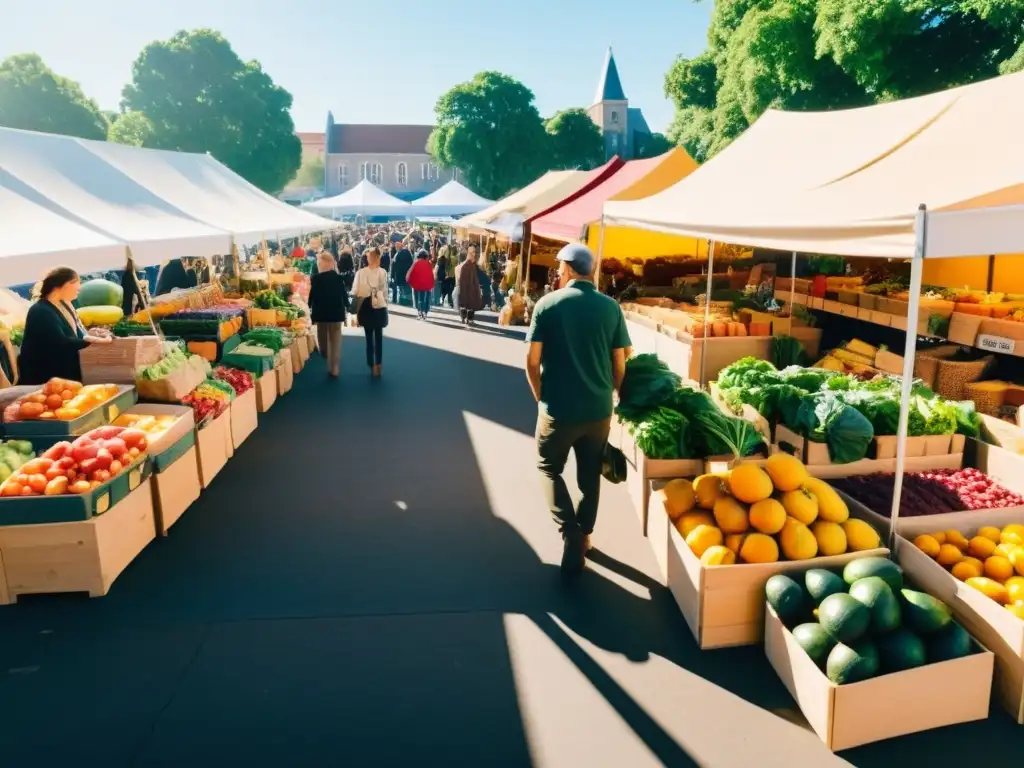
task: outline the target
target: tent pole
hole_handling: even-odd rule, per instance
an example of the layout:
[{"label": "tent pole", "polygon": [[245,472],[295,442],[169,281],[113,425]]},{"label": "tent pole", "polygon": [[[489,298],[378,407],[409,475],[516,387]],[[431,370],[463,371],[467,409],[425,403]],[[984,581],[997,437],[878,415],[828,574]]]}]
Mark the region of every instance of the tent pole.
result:
[{"label": "tent pole", "polygon": [[791,326],[792,324],[795,294],[795,281],[797,252],[793,250],[791,258],[791,287],[789,303],[789,307]]},{"label": "tent pole", "polygon": [[710,323],[710,313],[711,297],[713,285],[713,264],[715,245],[715,241],[711,240],[708,243],[708,267],[705,296],[704,328],[701,346],[700,377],[699,387],[703,389],[706,372],[706,361],[708,353],[708,331]]},{"label": "tent pole", "polygon": [[605,220],[602,213],[599,226],[598,251],[597,255],[594,279],[596,288],[600,291],[601,287],[601,272],[603,257],[603,252],[605,232]]},{"label": "tent pole", "polygon": [[126,246],[126,267],[131,268],[132,277],[138,289],[139,295],[142,300],[143,309],[146,311],[151,329],[156,337],[163,341],[163,336],[154,321],[152,315],[146,295],[147,291],[143,291],[134,268],[134,263],[130,246]]},{"label": "tent pole", "polygon": [[917,327],[924,262],[927,246],[926,237],[927,215],[926,207],[922,204],[919,208],[915,222],[915,248],[912,260],[908,302],[908,312],[899,420],[897,436],[897,451],[892,504],[890,518],[889,547],[894,556],[898,528],[899,512],[906,456],[906,447],[909,413],[909,403],[914,375],[914,360],[916,351]]}]

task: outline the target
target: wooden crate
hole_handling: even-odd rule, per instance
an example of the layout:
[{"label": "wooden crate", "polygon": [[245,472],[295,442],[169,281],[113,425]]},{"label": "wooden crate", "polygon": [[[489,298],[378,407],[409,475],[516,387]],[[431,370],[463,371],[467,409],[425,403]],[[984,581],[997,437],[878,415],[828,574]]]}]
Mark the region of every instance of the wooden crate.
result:
[{"label": "wooden crate", "polygon": [[16,601],[22,594],[86,592],[93,597],[105,595],[115,580],[155,537],[156,530],[152,491],[148,480],[104,514],[86,521],[4,527],[0,529],[0,548],[10,601]]},{"label": "wooden crate", "polygon": [[200,496],[202,487],[199,471],[198,451],[196,447],[192,447],[162,472],[152,476],[152,481],[156,531],[159,536],[166,536],[170,528]]},{"label": "wooden crate", "polygon": [[207,488],[215,477],[226,464],[229,457],[228,448],[231,444],[230,414],[226,412],[198,431],[197,440],[201,483],[203,488]]},{"label": "wooden crate", "polygon": [[2,551],[0,551],[0,605],[5,605],[10,604],[11,600],[9,592],[7,587],[6,574],[3,560]]},{"label": "wooden crate", "polygon": [[235,398],[230,406],[231,442],[235,450],[255,431],[258,422],[257,411],[257,390],[253,388]]},{"label": "wooden crate", "polygon": [[667,460],[648,459],[636,445],[627,429],[623,428],[621,432],[621,449],[626,458],[628,467],[627,488],[641,524],[641,533],[647,535],[648,508],[650,493],[650,480],[655,479],[666,479],[694,477],[702,473],[704,464],[701,459]]},{"label": "wooden crate", "polygon": [[257,400],[257,409],[259,413],[264,413],[268,411],[277,399],[277,375],[275,370],[273,368],[255,380],[255,388]]},{"label": "wooden crate", "polygon": [[852,560],[870,556],[887,556],[889,550],[882,548],[802,561],[782,561],[764,564],[742,564],[707,568],[692,552],[668,517],[659,494],[652,494],[649,526],[649,536],[665,580],[700,647],[706,649],[750,645],[761,642],[764,625],[764,589],[768,578],[779,573],[801,572],[811,568],[833,568],[841,566]]},{"label": "wooden crate", "polygon": [[291,352],[286,349],[281,351],[279,364],[275,369],[277,380],[277,389],[278,395],[283,395],[290,391],[293,385],[294,375],[291,356]]}]

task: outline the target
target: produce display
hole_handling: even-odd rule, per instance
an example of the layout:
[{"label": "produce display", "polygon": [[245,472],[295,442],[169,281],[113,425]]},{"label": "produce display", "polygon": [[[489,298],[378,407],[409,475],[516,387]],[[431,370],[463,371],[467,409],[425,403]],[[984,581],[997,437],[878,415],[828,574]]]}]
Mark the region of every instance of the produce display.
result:
[{"label": "produce display", "polygon": [[123,302],[123,289],[120,284],[104,279],[93,279],[82,283],[77,300],[80,318],[82,308],[97,307],[115,307],[120,308]]},{"label": "produce display", "polygon": [[118,306],[83,306],[76,311],[79,319],[85,327],[90,328],[100,326],[112,326],[118,323],[123,317],[123,310]]},{"label": "produce display", "polygon": [[237,395],[243,394],[254,387],[254,380],[252,375],[246,371],[224,366],[219,366],[213,370],[213,377],[218,380],[225,382],[231,386]]},{"label": "produce display", "polygon": [[68,421],[76,419],[118,395],[120,390],[116,384],[100,384],[83,386],[80,382],[54,378],[44,385],[39,391],[23,397],[11,404],[4,410],[3,419],[4,423],[35,420],[51,420]]},{"label": "produce display", "polygon": [[231,383],[216,379],[208,378],[192,392],[182,398],[182,403],[193,408],[195,421],[198,425],[208,418],[216,418],[226,411],[231,401],[235,396],[235,390]]},{"label": "produce display", "polygon": [[849,562],[840,573],[823,569],[810,569],[800,579],[781,574],[770,577],[765,588],[766,600],[800,646],[835,685],[842,685],[967,656],[975,652],[971,636],[953,619],[950,607],[928,594],[905,588],[900,567],[886,558],[868,557]]},{"label": "produce display", "polygon": [[178,416],[163,414],[143,414],[127,412],[122,414],[112,423],[117,426],[144,432],[150,443],[154,442],[171,428],[178,420]]},{"label": "produce display", "polygon": [[804,560],[878,548],[881,540],[877,531],[866,522],[850,517],[845,501],[825,482],[809,476],[805,466],[797,459],[786,454],[776,454],[765,460],[763,468],[753,463],[739,464],[727,473],[702,475],[693,480],[679,479],[669,481],[662,490],[666,512],[692,552],[707,566],[720,566],[741,563],[767,563],[782,560]]},{"label": "produce display", "polygon": [[8,441],[0,442],[0,483],[6,481],[12,474],[16,473],[24,463],[35,457],[35,452],[30,441],[10,440]]},{"label": "produce display", "polygon": [[301,310],[284,299],[274,290],[266,289],[258,292],[252,298],[253,306],[260,309],[271,310],[276,310],[287,318],[289,322],[300,316]]},{"label": "produce display", "polygon": [[1010,524],[1002,528],[987,526],[980,528],[975,536],[969,539],[959,531],[953,530],[919,535],[914,541],[915,546],[949,571],[956,578],[1004,606],[1018,618],[1024,619],[1024,524]]},{"label": "produce display", "polygon": [[199,337],[204,338],[214,337],[223,341],[240,331],[243,323],[244,310],[235,304],[218,304],[199,310],[180,310],[165,317],[160,321],[160,328],[165,334],[187,339]]},{"label": "produce display", "polygon": [[244,342],[235,347],[231,352],[232,355],[248,355],[262,357],[271,357],[276,354],[274,350],[268,347],[254,343]]},{"label": "produce display", "polygon": [[64,441],[57,443],[39,456],[26,462],[0,486],[0,497],[26,496],[48,496],[85,493],[110,480],[138,461],[146,452],[148,445],[147,435],[139,430],[110,425],[94,429],[71,442]]},{"label": "produce display", "polygon": [[738,458],[750,455],[765,448],[760,434],[746,421],[723,414],[707,393],[682,385],[680,377],[675,374],[654,354],[641,354],[631,358],[627,363],[616,412],[644,454],[651,459],[678,459],[727,455]]},{"label": "produce display", "polygon": [[[996,483],[984,473],[974,468],[954,469],[904,473],[899,515],[911,517],[974,510],[1012,507],[1024,505],[1024,498]],[[891,509],[895,475],[891,473],[873,473],[833,480],[834,486],[874,511],[887,515]]]},{"label": "produce display", "polygon": [[[736,411],[745,404],[750,405],[772,423],[780,423],[811,440],[827,444],[830,458],[837,463],[848,463],[865,458],[875,436],[888,436],[897,434],[900,412],[901,378],[880,373],[865,381],[853,375],[816,368],[787,367],[781,371],[767,361],[748,356],[722,369],[717,383],[723,400]],[[912,386],[908,425],[908,436],[964,434],[976,438],[980,433],[980,418],[972,401],[954,402],[940,397],[918,380]]]},{"label": "produce display", "polygon": [[245,343],[267,347],[275,352],[279,352],[283,346],[290,342],[290,336],[286,336],[284,331],[280,328],[267,326],[259,326],[245,333],[242,337]]}]

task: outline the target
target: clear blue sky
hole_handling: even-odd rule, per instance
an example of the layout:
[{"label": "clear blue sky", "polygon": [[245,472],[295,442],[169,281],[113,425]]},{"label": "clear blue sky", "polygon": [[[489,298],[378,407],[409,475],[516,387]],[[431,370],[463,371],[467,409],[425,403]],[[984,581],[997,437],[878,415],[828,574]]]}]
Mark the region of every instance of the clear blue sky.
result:
[{"label": "clear blue sky", "polygon": [[243,59],[258,59],[274,80],[294,95],[293,117],[298,131],[321,131],[329,108],[339,122],[390,123],[432,123],[434,102],[446,89],[484,69],[498,70],[519,78],[534,91],[543,117],[569,106],[588,106],[594,95],[606,47],[612,45],[630,106],[642,107],[653,130],[665,130],[672,117],[672,106],[663,96],[663,76],[676,54],[694,55],[703,49],[712,3],[683,0],[518,0],[500,3],[484,0],[177,0],[138,3],[127,0],[0,0],[0,60],[18,52],[38,52],[56,72],[79,81],[85,91],[105,109],[116,109],[123,85],[129,80],[132,62],[145,44],[185,28],[210,27],[223,32]]}]

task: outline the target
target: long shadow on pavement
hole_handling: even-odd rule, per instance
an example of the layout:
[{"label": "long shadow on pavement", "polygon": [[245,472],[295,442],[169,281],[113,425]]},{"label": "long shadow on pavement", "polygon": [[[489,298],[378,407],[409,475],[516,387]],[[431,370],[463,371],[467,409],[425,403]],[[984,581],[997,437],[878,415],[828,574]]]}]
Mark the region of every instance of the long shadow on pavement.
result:
[{"label": "long shadow on pavement", "polygon": [[[659,655],[769,710],[793,705],[758,648],[700,653],[667,590],[637,571],[597,552],[596,561],[644,587],[644,599],[592,571],[572,592],[560,587],[555,564],[545,563],[514,527],[494,514],[465,418],[467,413],[531,436],[536,415],[520,370],[388,337],[385,380],[371,384],[361,364],[362,339],[345,338],[342,380],[329,382],[318,359],[296,381],[296,389],[262,417],[259,428],[166,540],[153,543],[103,599],[37,598],[0,611],[0,699],[5,703],[0,750],[9,766],[103,765],[112,766],[531,765],[531,754],[518,702],[504,616],[526,614],[583,674],[663,765],[694,765],[687,753],[558,623],[597,646],[638,662]],[[900,740],[898,754],[976,755],[972,742],[991,739],[995,722]],[[869,747],[860,765],[895,764]]]}]

